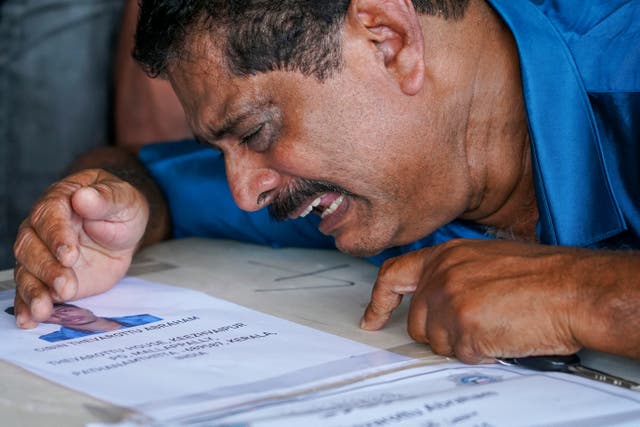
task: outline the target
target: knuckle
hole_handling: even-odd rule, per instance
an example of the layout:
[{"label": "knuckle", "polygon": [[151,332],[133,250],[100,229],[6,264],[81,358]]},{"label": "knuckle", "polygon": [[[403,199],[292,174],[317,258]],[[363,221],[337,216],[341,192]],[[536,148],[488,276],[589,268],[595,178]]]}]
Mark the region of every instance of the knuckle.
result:
[{"label": "knuckle", "polygon": [[93,184],[92,187],[106,199],[119,204],[129,204],[133,202],[137,196],[138,190],[133,185],[126,181],[116,177],[111,178],[113,179],[108,179],[102,180]]},{"label": "knuckle", "polygon": [[449,356],[453,354],[453,350],[450,344],[449,337],[450,339],[449,331],[445,328],[439,325],[429,324],[426,331],[429,344],[434,352],[441,355]]},{"label": "knuckle", "polygon": [[386,260],[385,260],[379,269],[376,281],[376,286],[388,286],[388,283],[391,279],[395,272],[397,262],[398,258],[391,258]]},{"label": "knuckle", "polygon": [[17,293],[22,299],[24,301],[28,303],[35,297],[39,294],[40,287],[35,279],[27,270],[22,267],[16,269],[14,273],[14,277],[17,287],[16,286]]},{"label": "knuckle", "polygon": [[41,260],[37,263],[36,267],[33,272],[34,275],[41,280],[46,283],[53,283],[54,279],[60,275],[60,268],[59,264],[55,261],[50,258],[45,260]]},{"label": "knuckle", "polygon": [[379,274],[385,275],[390,269],[392,269],[397,262],[399,258],[400,257],[394,257],[385,260],[380,267],[379,271]]},{"label": "knuckle", "polygon": [[435,341],[436,342],[430,342],[429,344],[433,352],[439,355],[446,356],[450,356],[454,355],[454,353],[449,345],[447,344]]},{"label": "knuckle", "polygon": [[459,277],[457,273],[446,272],[438,278],[438,287],[430,290],[430,294],[434,300],[438,302],[441,307],[449,309],[457,309],[457,305],[460,304],[464,294],[464,281],[458,278]]},{"label": "knuckle", "polygon": [[32,218],[36,217],[40,218],[53,208],[58,207],[64,208],[68,207],[71,195],[84,186],[82,182],[87,179],[83,177],[87,171],[83,171],[67,177],[50,185],[36,202],[33,206],[30,216]]},{"label": "knuckle", "polygon": [[376,300],[375,299],[370,302],[369,306],[370,312],[371,312],[376,315],[383,315],[387,314],[389,310],[388,306],[384,301]]},{"label": "knuckle", "polygon": [[377,280],[372,290],[372,298],[379,301],[383,301],[388,299],[393,293],[393,283],[389,281],[383,280]]},{"label": "knuckle", "polygon": [[469,258],[469,256],[473,253],[474,249],[469,245],[465,239],[453,239],[440,244],[440,252],[439,256],[440,264],[447,267],[457,264]]},{"label": "knuckle", "polygon": [[29,225],[21,226],[13,246],[14,255],[18,261],[23,260],[25,256],[28,252],[35,238],[35,234],[33,229]]},{"label": "knuckle", "polygon": [[482,314],[478,312],[473,304],[457,304],[453,309],[454,318],[456,319],[460,329],[466,333],[471,335],[482,329],[483,322],[483,318]]},{"label": "knuckle", "polygon": [[52,195],[47,195],[33,206],[30,217],[32,226],[44,223],[48,223],[52,216],[69,210],[69,201],[68,197],[63,197]]},{"label": "knuckle", "polygon": [[33,238],[39,238],[46,246],[57,247],[65,243],[66,231],[74,228],[74,220],[71,214],[71,209],[68,200],[52,199],[48,203],[44,203],[35,208],[31,217],[31,224],[30,233]]},{"label": "knuckle", "polygon": [[123,193],[127,192],[122,190],[122,186],[116,185],[118,183],[101,181],[95,183],[90,186],[99,193],[103,198],[117,202],[121,198]]},{"label": "knuckle", "polygon": [[19,288],[22,284],[22,278],[24,273],[24,268],[21,264],[17,263],[15,267],[13,272],[14,280]]},{"label": "knuckle", "polygon": [[44,194],[44,198],[51,197],[59,197],[63,195],[68,195],[76,191],[83,186],[82,182],[83,180],[83,176],[87,174],[87,172],[91,172],[91,170],[85,170],[66,177],[63,179],[53,183],[46,190]]},{"label": "knuckle", "polygon": [[480,363],[485,359],[484,355],[483,355],[471,346],[466,344],[459,343],[454,346],[454,352],[455,356],[463,362],[469,364],[476,364]]},{"label": "knuckle", "polygon": [[385,300],[388,293],[388,292],[386,288],[387,285],[386,285],[382,283],[376,283],[376,286],[372,289],[371,296],[372,303],[379,304],[381,300]]}]

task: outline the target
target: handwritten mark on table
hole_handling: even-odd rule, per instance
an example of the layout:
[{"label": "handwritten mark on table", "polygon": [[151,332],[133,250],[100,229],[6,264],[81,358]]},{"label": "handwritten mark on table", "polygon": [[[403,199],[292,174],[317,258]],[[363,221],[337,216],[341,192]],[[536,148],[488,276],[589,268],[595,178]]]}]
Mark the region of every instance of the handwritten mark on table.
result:
[{"label": "handwritten mark on table", "polygon": [[355,285],[354,281],[347,280],[328,276],[324,273],[350,267],[350,264],[341,264],[310,271],[300,271],[286,267],[264,263],[257,261],[249,260],[248,263],[273,269],[283,273],[293,273],[277,276],[273,281],[276,283],[311,277],[320,278],[330,282],[326,284],[306,286],[296,285],[287,287],[283,287],[260,289],[256,289],[255,292],[269,292],[316,289],[346,287],[350,287]]}]

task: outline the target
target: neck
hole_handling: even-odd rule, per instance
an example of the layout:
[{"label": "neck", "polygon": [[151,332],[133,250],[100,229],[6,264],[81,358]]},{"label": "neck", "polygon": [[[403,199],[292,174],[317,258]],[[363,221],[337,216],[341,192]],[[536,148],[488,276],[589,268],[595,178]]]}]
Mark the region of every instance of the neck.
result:
[{"label": "neck", "polygon": [[466,130],[466,152],[472,189],[468,207],[461,218],[485,225],[496,232],[498,236],[534,241],[538,214],[532,175],[530,143],[522,89],[517,49],[510,31],[493,10],[484,2],[472,2],[469,12],[476,13],[484,29],[482,38],[476,35],[473,84],[470,93],[471,99]]}]

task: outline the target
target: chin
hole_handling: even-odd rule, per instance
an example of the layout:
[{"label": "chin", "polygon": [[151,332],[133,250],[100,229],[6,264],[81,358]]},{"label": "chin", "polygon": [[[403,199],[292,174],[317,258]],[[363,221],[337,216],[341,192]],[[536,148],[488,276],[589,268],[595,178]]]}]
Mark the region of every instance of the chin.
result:
[{"label": "chin", "polygon": [[336,238],[336,246],[340,251],[356,257],[370,257],[378,254],[390,246],[384,245],[376,245],[371,241],[347,241],[347,239],[340,239]]}]

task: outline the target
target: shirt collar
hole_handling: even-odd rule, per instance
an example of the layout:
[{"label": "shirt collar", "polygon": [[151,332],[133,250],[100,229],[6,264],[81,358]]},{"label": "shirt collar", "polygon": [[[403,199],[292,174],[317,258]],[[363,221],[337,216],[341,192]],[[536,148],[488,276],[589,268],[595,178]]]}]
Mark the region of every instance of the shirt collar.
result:
[{"label": "shirt collar", "polygon": [[593,112],[584,85],[570,51],[564,40],[545,14],[531,1],[497,0],[488,0],[512,32],[519,51],[523,90],[528,117],[532,151],[532,157],[539,214],[538,233],[542,243],[575,246],[588,246],[625,230],[625,222],[614,197],[604,162],[601,145]]}]

